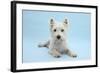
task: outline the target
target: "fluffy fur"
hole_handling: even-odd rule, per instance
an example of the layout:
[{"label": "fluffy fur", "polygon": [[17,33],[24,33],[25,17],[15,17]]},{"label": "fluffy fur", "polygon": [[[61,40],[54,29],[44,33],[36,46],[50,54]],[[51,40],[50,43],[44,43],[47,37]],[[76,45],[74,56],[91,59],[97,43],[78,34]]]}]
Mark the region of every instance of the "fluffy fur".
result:
[{"label": "fluffy fur", "polygon": [[44,47],[49,48],[49,54],[50,54],[55,57],[57,58],[61,56],[63,54],[65,54],[71,57],[77,57],[77,55],[68,49],[67,44],[66,34],[68,26],[68,20],[67,19],[63,19],[65,20],[61,23],[54,22],[56,21],[54,19],[50,19],[49,24],[50,25],[51,39],[44,43],[42,44],[37,45],[40,47]]}]

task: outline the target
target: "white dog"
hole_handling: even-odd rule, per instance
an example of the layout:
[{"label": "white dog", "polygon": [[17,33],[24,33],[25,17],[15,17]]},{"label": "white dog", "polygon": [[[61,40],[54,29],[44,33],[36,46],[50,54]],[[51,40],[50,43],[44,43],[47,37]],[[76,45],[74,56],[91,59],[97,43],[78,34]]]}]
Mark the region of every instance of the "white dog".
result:
[{"label": "white dog", "polygon": [[50,27],[51,35],[51,39],[47,41],[47,42],[43,44],[40,44],[37,46],[41,47],[45,47],[49,48],[49,53],[53,56],[58,58],[59,57],[63,54],[66,54],[71,57],[77,57],[77,55],[68,49],[66,41],[67,41],[66,37],[66,33],[68,25],[68,22],[66,18],[63,23],[60,23],[56,24],[58,23],[53,20],[55,19],[50,19],[49,23]]}]

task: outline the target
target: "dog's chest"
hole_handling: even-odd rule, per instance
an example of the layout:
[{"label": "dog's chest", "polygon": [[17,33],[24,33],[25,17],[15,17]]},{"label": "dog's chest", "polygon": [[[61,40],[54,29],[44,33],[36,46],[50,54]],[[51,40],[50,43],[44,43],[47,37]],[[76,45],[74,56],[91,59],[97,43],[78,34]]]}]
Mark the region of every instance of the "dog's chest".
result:
[{"label": "dog's chest", "polygon": [[54,48],[58,49],[62,48],[64,43],[62,42],[56,42],[58,41],[54,42],[53,47]]},{"label": "dog's chest", "polygon": [[61,50],[65,48],[66,44],[66,42],[64,41],[52,41],[50,45],[51,50],[52,49],[56,49]]}]

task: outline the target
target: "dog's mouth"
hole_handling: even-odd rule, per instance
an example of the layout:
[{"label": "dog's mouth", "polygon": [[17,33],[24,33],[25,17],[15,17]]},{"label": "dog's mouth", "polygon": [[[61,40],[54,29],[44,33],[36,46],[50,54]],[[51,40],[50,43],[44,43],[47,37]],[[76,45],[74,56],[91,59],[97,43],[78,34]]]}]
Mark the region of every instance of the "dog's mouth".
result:
[{"label": "dog's mouth", "polygon": [[56,41],[63,41],[63,39],[61,38],[56,38]]},{"label": "dog's mouth", "polygon": [[60,35],[58,35],[55,37],[55,41],[63,41],[64,40],[62,36]]}]

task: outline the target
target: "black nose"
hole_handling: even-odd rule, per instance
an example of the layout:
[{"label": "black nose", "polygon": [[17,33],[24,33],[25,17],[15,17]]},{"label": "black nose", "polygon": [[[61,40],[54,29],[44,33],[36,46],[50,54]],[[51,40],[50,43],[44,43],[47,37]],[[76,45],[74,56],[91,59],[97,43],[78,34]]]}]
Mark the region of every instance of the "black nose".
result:
[{"label": "black nose", "polygon": [[57,39],[60,39],[62,37],[59,35],[58,34]]}]

